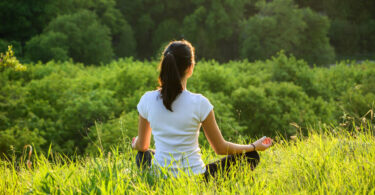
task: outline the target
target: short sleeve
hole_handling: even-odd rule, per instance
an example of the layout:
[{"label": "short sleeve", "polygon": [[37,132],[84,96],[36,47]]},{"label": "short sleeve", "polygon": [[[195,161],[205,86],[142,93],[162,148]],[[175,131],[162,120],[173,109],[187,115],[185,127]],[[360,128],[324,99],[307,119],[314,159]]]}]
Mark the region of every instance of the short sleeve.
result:
[{"label": "short sleeve", "polygon": [[145,93],[141,98],[138,104],[137,105],[137,109],[140,115],[144,118],[148,120],[148,108],[147,93]]},{"label": "short sleeve", "polygon": [[208,115],[211,111],[213,108],[213,106],[207,98],[203,96],[201,96],[200,113],[199,112],[200,122],[202,122],[206,119]]}]

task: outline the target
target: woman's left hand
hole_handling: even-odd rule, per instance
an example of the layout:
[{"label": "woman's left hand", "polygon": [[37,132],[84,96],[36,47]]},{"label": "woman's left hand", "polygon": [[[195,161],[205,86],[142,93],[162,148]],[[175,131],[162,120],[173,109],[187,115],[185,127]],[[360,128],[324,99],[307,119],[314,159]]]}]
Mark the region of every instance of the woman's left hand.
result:
[{"label": "woman's left hand", "polygon": [[132,142],[131,145],[133,149],[135,149],[136,141],[137,143],[138,136],[132,138]]}]

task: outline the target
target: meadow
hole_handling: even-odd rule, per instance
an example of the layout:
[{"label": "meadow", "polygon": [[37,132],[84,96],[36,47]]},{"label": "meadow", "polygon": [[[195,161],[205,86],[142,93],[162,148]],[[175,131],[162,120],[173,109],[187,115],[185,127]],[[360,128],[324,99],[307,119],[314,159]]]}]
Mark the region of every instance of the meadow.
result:
[{"label": "meadow", "polygon": [[[56,0],[52,1],[4,0],[0,3],[0,111],[0,194],[248,194],[375,194],[374,158],[375,102],[375,1],[299,0],[227,0],[223,1],[107,0]],[[247,144],[262,136],[272,137],[276,143],[271,149],[261,153],[261,162],[254,172],[247,165],[238,167],[226,178],[221,175],[205,184],[201,176],[172,178],[157,177],[144,170],[138,170],[133,160],[137,152],[130,149],[129,140],[138,134],[137,104],[144,93],[158,88],[158,63],[164,47],[170,40],[187,39],[195,48],[195,69],[186,86],[190,92],[204,94],[214,107],[216,120],[225,140]],[[209,163],[221,157],[214,154],[202,130],[199,136],[204,162]]]},{"label": "meadow", "polygon": [[[187,86],[188,90],[205,95],[213,103],[218,124],[225,138],[232,141],[248,144],[264,134],[276,140],[274,146],[261,154],[261,162],[254,172],[246,164],[235,168],[227,178],[220,174],[206,184],[201,176],[158,177],[145,170],[139,170],[133,160],[137,152],[130,149],[130,139],[137,134],[137,116],[136,105],[145,91],[157,89],[158,61],[141,61],[130,58],[120,59],[101,66],[88,66],[70,61],[51,61],[47,63],[25,64],[21,71],[3,66],[0,73],[0,194],[199,194],[247,194],[252,193],[281,194],[309,193],[318,194],[326,193],[341,194],[375,194],[374,106],[375,96],[375,62],[340,61],[330,67],[309,66],[306,62],[281,52],[268,60],[250,62],[246,60],[221,63],[214,61],[198,61],[194,73]],[[209,146],[203,132],[199,137],[204,162],[209,163],[220,158]]]},{"label": "meadow", "polygon": [[[275,144],[269,150],[260,153],[261,160],[258,166],[254,171],[250,171],[250,165],[246,164],[234,168],[226,178],[220,172],[216,179],[211,179],[206,183],[201,176],[189,177],[185,175],[176,178],[172,177],[156,177],[146,170],[139,170],[136,165],[134,159],[136,152],[131,149],[129,143],[124,143],[113,148],[109,152],[94,156],[82,156],[73,160],[65,155],[56,153],[51,150],[45,155],[33,151],[31,158],[32,165],[28,167],[26,162],[28,157],[28,152],[16,161],[0,161],[0,194],[7,194],[146,194],[281,194],[375,194],[375,139],[372,131],[359,130],[350,132],[338,127],[327,127],[326,129],[310,130],[308,136],[300,135],[289,141],[279,136],[275,138]],[[208,146],[202,146],[203,160],[207,163],[219,158]],[[245,143],[243,138],[240,142]]]}]

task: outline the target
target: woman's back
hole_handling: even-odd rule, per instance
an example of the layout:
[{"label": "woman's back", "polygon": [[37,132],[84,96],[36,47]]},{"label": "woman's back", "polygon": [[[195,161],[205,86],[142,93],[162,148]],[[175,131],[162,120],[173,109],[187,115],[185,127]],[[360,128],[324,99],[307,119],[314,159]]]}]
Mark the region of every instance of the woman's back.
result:
[{"label": "woman's back", "polygon": [[[216,122],[213,108],[208,99],[201,95],[192,93],[186,90],[187,79],[192,76],[195,65],[194,48],[188,41],[183,40],[181,41],[174,41],[167,45],[163,52],[160,64],[159,84],[160,90],[151,91],[144,94],[137,106],[139,115],[138,137],[134,138],[131,146],[139,151],[136,158],[137,166],[142,167],[150,167],[153,152],[149,150],[151,135],[153,133],[155,142],[155,158],[152,159],[154,165],[166,168],[176,176],[180,170],[192,174],[204,174],[206,178],[210,175],[215,175],[218,169],[229,172],[230,164],[236,164],[236,161],[244,157],[250,164],[253,170],[259,161],[259,156],[255,149],[264,150],[271,146],[272,142],[270,138],[263,144],[266,137],[258,140],[250,145],[242,145],[229,142],[224,139]],[[216,153],[228,156],[217,162],[205,165],[201,158],[200,149],[198,143],[199,130],[202,123],[207,139]]]},{"label": "woman's back", "polygon": [[137,107],[141,116],[149,121],[155,141],[155,153],[154,164],[163,167],[168,167],[173,174],[177,173],[179,168],[187,171],[190,167],[194,174],[205,173],[205,165],[201,158],[198,142],[199,130],[202,122],[207,116],[213,107],[210,103],[207,98],[199,94],[192,93],[187,90],[182,91],[173,102],[172,107],[173,112],[166,109],[160,96],[160,90],[156,90],[154,91],[146,92],[142,97]]}]

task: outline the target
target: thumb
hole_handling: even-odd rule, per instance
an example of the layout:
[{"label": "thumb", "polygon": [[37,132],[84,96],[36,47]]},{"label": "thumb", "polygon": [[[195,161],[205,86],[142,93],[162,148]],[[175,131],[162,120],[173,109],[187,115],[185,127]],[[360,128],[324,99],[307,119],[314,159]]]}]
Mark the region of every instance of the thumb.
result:
[{"label": "thumb", "polygon": [[260,142],[262,142],[268,137],[264,136],[258,140],[262,141]]}]

